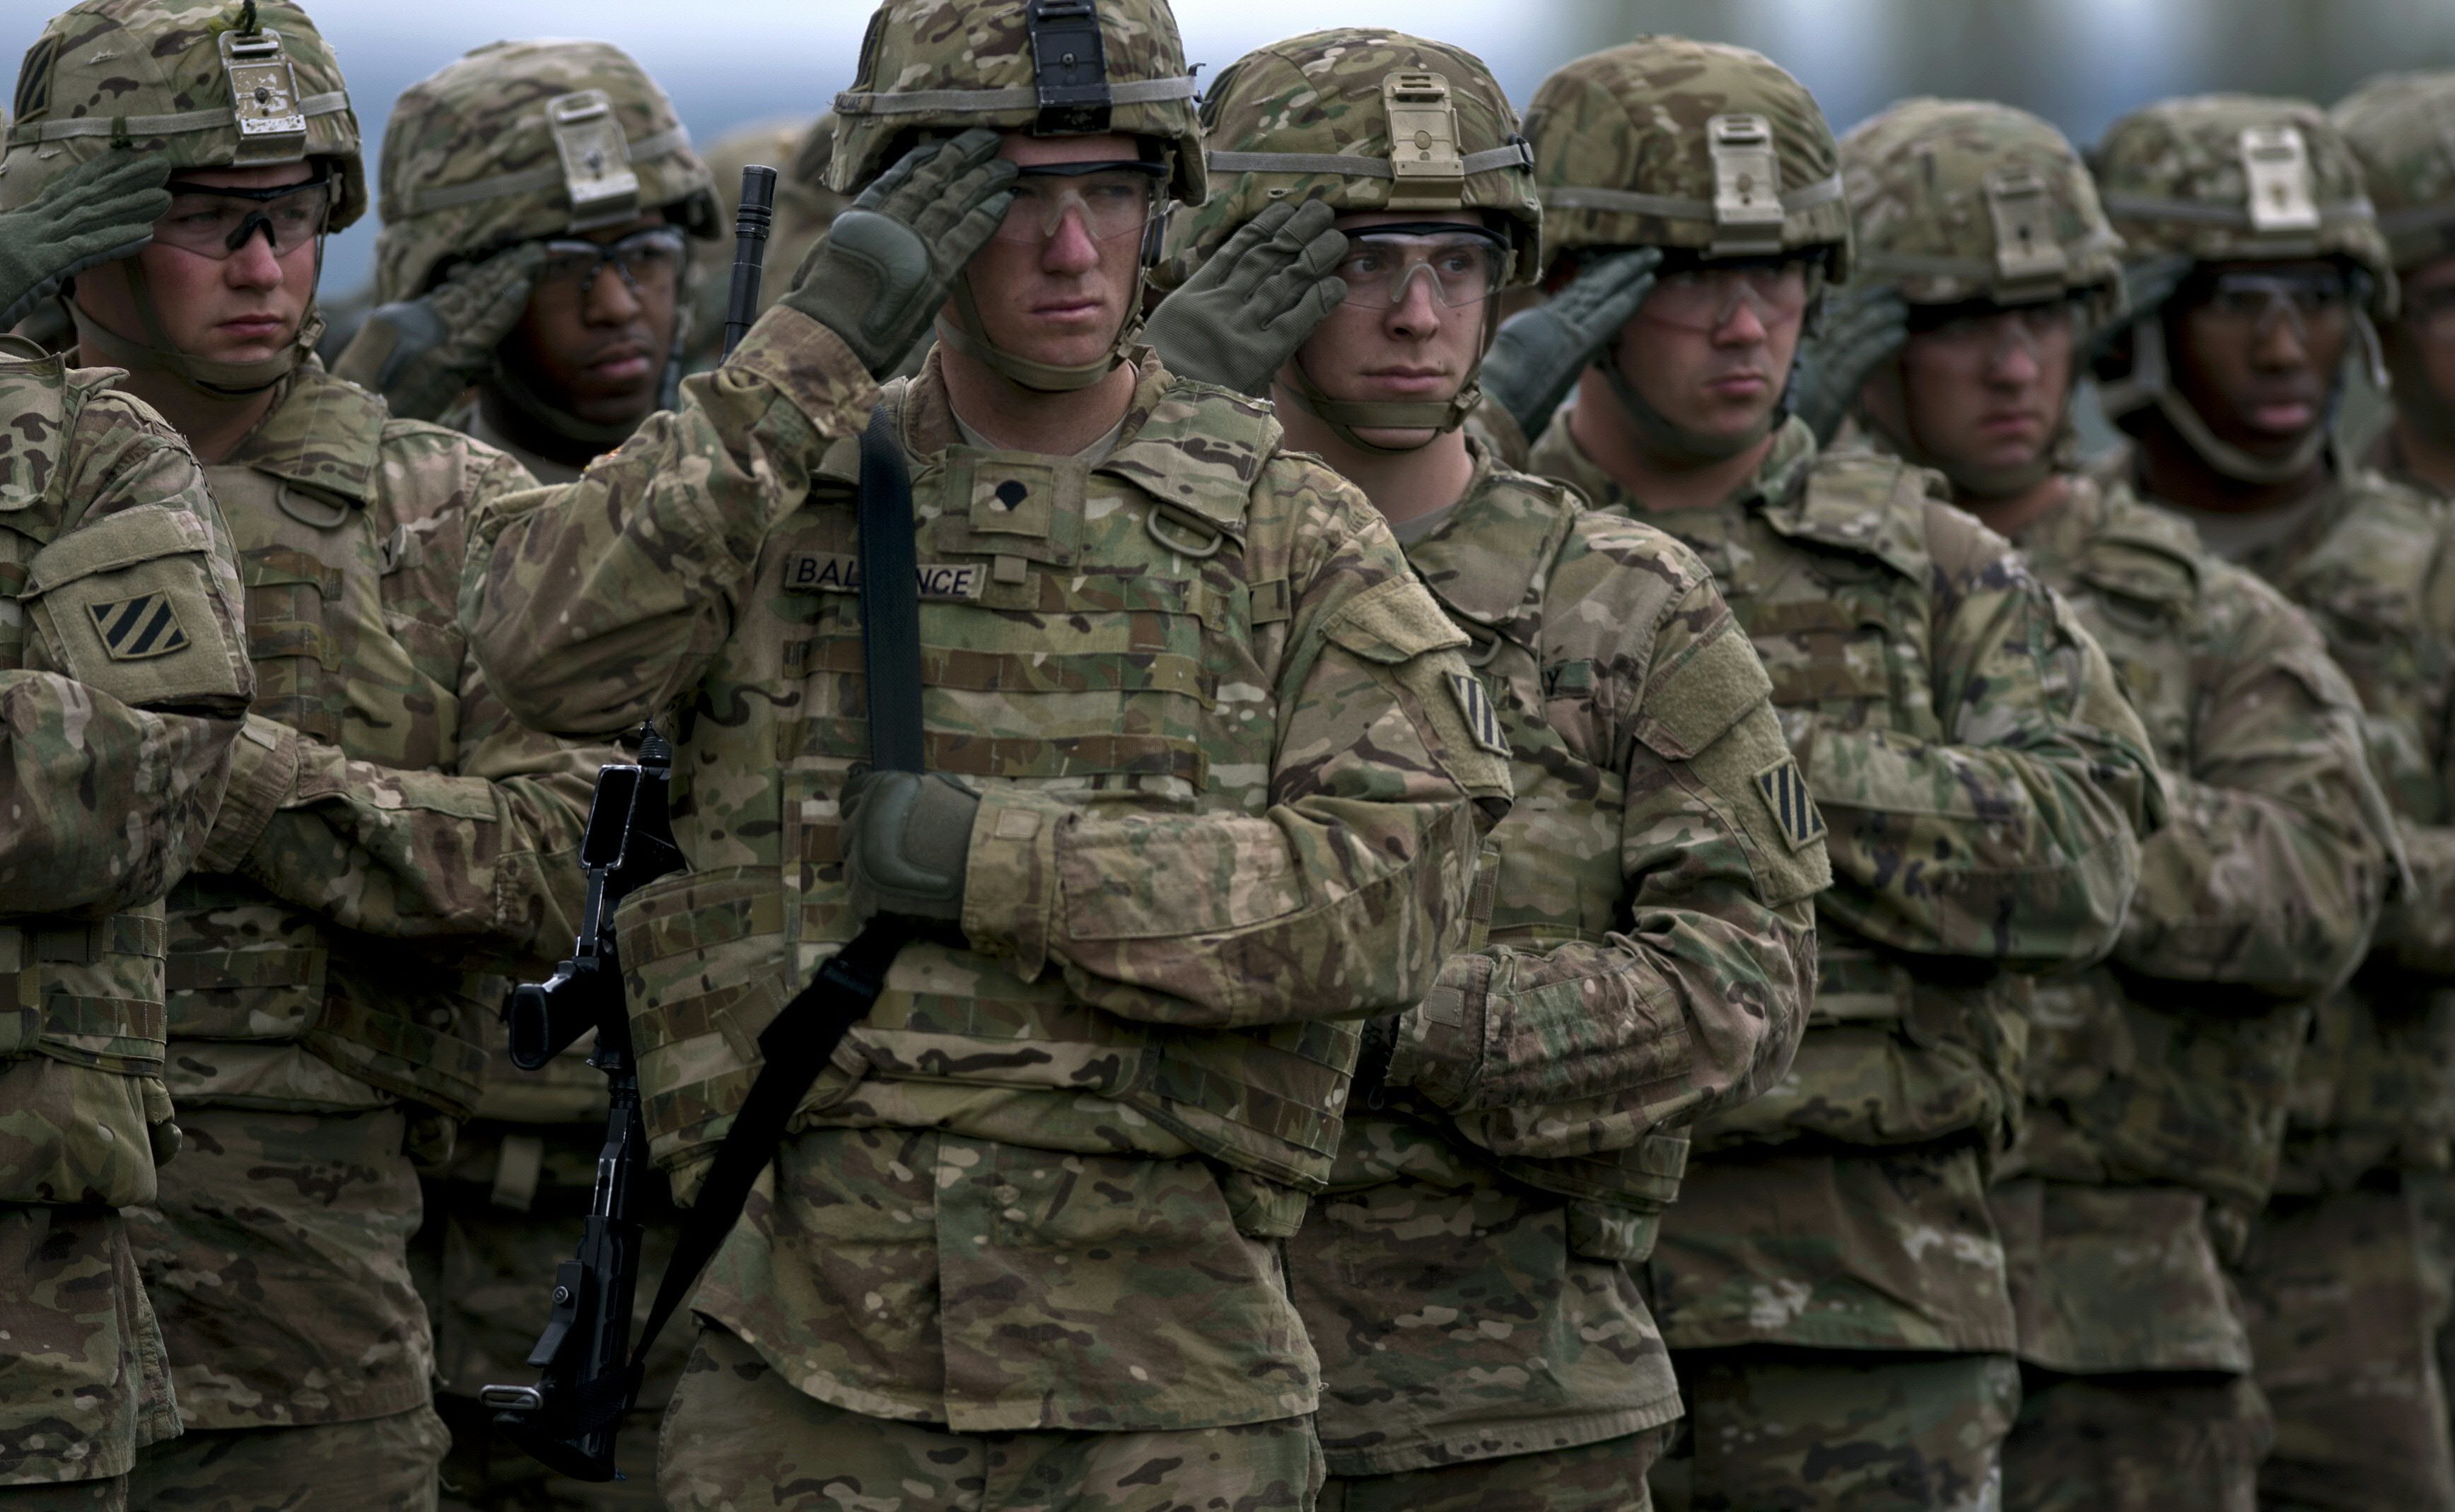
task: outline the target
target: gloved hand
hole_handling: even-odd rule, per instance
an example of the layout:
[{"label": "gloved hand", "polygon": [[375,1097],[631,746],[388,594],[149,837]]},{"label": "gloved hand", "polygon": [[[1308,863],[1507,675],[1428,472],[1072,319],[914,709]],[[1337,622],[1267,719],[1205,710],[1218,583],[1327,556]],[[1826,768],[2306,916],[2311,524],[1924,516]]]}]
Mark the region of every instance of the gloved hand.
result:
[{"label": "gloved hand", "polygon": [[458,396],[488,369],[495,350],[524,313],[547,251],[541,243],[524,241],[479,262],[457,268],[441,284],[421,297],[374,309],[334,366],[335,374],[383,395],[396,418],[439,420]]},{"label": "gloved hand", "polygon": [[98,264],[133,254],[152,239],[153,223],[170,209],[169,164],[162,154],[109,151],[62,173],[22,209],[0,215],[0,332],[11,327],[74,274]]},{"label": "gloved hand", "polygon": [[1899,351],[1908,338],[1908,305],[1890,285],[1854,284],[1834,294],[1821,333],[1801,341],[1788,392],[1789,408],[1811,427],[1819,445],[1829,443],[1855,408],[1862,384],[1879,364]]},{"label": "gloved hand", "polygon": [[875,770],[853,778],[846,786],[842,799],[846,876],[855,920],[860,923],[880,913],[960,926],[970,835],[981,801],[977,795],[947,775]]},{"label": "gloved hand", "polygon": [[791,287],[780,300],[837,333],[874,377],[890,373],[927,328],[964,267],[994,233],[1011,200],[1015,165],[997,158],[1000,133],[976,127],[947,141],[924,143],[911,151],[837,217],[826,234],[804,257]]},{"label": "gloved hand", "polygon": [[1347,285],[1332,272],[1346,255],[1347,238],[1333,228],[1336,212],[1326,200],[1310,200],[1298,207],[1283,202],[1269,206],[1242,228],[1183,286],[1166,297],[1148,318],[1143,334],[1172,373],[1259,397],[1266,396],[1273,375],[1347,294]]},{"label": "gloved hand", "polygon": [[1661,258],[1659,249],[1640,248],[1606,255],[1588,266],[1563,290],[1545,304],[1513,316],[1501,327],[1480,369],[1479,381],[1485,397],[1506,409],[1528,439],[1538,435],[1581,373],[1608,346],[1651,292]]}]

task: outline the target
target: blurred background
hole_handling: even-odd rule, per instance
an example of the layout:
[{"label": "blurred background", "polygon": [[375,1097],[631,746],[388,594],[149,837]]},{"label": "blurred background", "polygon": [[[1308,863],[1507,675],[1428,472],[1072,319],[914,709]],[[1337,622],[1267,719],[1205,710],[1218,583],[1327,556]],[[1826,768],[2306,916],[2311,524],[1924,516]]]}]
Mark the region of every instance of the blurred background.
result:
[{"label": "blurred background", "polygon": [[[1805,80],[1840,131],[1904,94],[1938,93],[1997,98],[2044,114],[2084,147],[2123,111],[2163,95],[2224,89],[2305,95],[2329,103],[2376,71],[2455,64],[2455,0],[1174,0],[1190,59],[1211,73],[1252,47],[1322,25],[1388,26],[1439,37],[1478,52],[1521,105],[1547,72],[1568,59],[1651,30],[1740,43],[1762,50]],[[384,118],[398,91],[471,48],[505,37],[598,37],[627,49],[663,84],[702,146],[736,125],[784,114],[816,114],[849,82],[869,4],[857,0],[306,0],[345,67],[375,161]],[[368,279],[375,226],[372,215],[330,247],[326,293],[344,297]],[[35,0],[12,0],[0,33],[0,57],[23,50],[51,7]]]}]

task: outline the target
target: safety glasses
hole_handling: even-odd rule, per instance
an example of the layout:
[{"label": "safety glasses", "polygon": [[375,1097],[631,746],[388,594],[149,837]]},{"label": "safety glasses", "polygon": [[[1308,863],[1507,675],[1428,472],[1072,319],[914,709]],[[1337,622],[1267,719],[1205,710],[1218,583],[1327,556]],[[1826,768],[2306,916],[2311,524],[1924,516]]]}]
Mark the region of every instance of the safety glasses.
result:
[{"label": "safety glasses", "polygon": [[1639,310],[1642,316],[1671,327],[1708,333],[1728,325],[1743,306],[1767,327],[1797,320],[1803,315],[1809,294],[1808,264],[1798,258],[1752,258],[1688,267],[1661,273]]},{"label": "safety glasses", "polygon": [[2224,272],[2206,278],[2186,294],[2192,318],[2254,336],[2267,334],[2279,320],[2287,322],[2296,337],[2305,337],[2315,329],[2342,330],[2349,315],[2349,287],[2342,274],[2330,269],[2276,272]]},{"label": "safety glasses", "polygon": [[610,265],[633,292],[671,291],[678,283],[686,253],[685,234],[677,227],[654,227],[604,243],[578,238],[550,239],[543,243],[546,257],[538,275],[539,286],[568,286],[583,296],[592,289],[599,272]]},{"label": "safety glasses", "polygon": [[2042,358],[2045,345],[2059,334],[2077,334],[2080,306],[2077,300],[2058,299],[2006,309],[1990,305],[1956,306],[1934,312],[1914,310],[1910,321],[1911,335],[1931,350],[1968,371],[1985,372],[2019,352],[2037,361]]},{"label": "safety glasses", "polygon": [[210,258],[227,260],[260,233],[277,257],[291,252],[324,232],[333,207],[335,179],[322,174],[301,183],[259,189],[210,186],[173,178],[166,186],[172,196],[171,210],[154,223],[153,241]]},{"label": "safety glasses", "polygon": [[1453,309],[1474,306],[1488,299],[1502,284],[1510,251],[1499,238],[1472,230],[1430,224],[1372,227],[1348,232],[1349,251],[1335,272],[1348,287],[1344,304],[1384,310],[1406,302],[1410,289],[1420,282],[1439,306]]},{"label": "safety glasses", "polygon": [[1077,216],[1088,236],[1105,241],[1143,232],[1157,201],[1159,185],[1167,171],[1165,165],[1135,160],[1039,165],[1021,168],[1012,187],[1015,196],[995,234],[999,241],[1039,243],[1056,235],[1069,213]]}]

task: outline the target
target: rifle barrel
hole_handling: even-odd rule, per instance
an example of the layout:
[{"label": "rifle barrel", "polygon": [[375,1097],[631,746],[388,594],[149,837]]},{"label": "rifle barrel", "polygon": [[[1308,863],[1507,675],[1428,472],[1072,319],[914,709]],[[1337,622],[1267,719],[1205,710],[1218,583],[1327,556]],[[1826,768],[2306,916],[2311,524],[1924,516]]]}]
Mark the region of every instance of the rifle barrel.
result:
[{"label": "rifle barrel", "polygon": [[728,356],[759,314],[765,250],[772,226],[778,173],[770,167],[753,165],[743,168],[736,221],[737,251],[733,264],[722,351]]}]

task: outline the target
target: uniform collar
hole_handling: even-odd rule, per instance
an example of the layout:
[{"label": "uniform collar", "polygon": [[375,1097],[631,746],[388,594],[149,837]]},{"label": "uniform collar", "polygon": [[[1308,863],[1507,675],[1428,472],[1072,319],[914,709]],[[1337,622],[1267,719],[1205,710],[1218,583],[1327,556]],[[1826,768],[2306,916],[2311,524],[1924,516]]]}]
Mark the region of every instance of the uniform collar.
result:
[{"label": "uniform collar", "polygon": [[265,417],[229,454],[224,465],[250,469],[362,505],[372,497],[388,411],[379,398],[327,373],[312,353],[298,371],[283,380]]},{"label": "uniform collar", "polygon": [[1469,438],[1475,470],[1452,513],[1437,531],[1409,548],[1406,554],[1421,579],[1453,615],[1495,632],[1510,626],[1539,593],[1538,585],[1548,565],[1556,558],[1574,521],[1579,503],[1569,492],[1496,466],[1486,449]]}]

